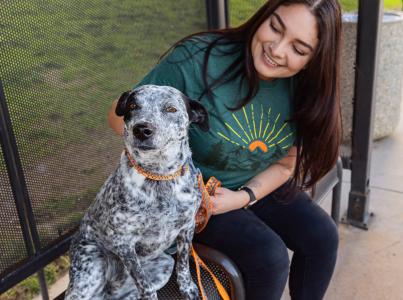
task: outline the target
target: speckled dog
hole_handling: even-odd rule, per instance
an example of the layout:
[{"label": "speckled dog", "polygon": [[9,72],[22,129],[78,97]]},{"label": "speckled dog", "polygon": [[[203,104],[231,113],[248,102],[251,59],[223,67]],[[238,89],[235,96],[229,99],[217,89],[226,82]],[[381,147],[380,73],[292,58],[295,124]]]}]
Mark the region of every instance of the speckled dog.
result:
[{"label": "speckled dog", "polygon": [[[173,87],[146,85],[133,90],[123,93],[118,102],[116,114],[125,118],[124,141],[128,153],[123,153],[116,171],[108,178],[85,215],[78,232],[71,245],[71,259],[70,282],[66,296],[66,300],[79,299],[157,299],[156,291],[166,284],[172,272],[174,263],[173,258],[163,252],[172,244],[177,242],[177,262],[176,267],[179,289],[185,299],[199,299],[197,286],[193,283],[189,269],[189,252],[193,235],[195,215],[201,200],[201,194],[197,187],[197,171],[192,164],[187,132],[190,122],[194,122],[204,130],[208,130],[208,117],[203,105],[189,99]],[[134,168],[129,156],[144,170],[153,174],[168,175],[180,170],[180,175],[170,180],[153,180],[145,177],[138,168]]]}]

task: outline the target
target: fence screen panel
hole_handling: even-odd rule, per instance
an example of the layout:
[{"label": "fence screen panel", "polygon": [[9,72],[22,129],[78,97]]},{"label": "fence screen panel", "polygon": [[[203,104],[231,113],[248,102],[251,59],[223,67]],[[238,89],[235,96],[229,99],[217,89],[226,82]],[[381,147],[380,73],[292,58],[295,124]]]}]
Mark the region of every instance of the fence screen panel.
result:
[{"label": "fence screen panel", "polygon": [[6,169],[5,162],[3,158],[3,153],[0,147],[0,277],[6,272],[9,267],[19,262],[27,257],[27,253],[22,232],[19,221],[16,207]]},{"label": "fence screen panel", "polygon": [[[3,83],[4,89],[26,181],[40,238],[42,249],[50,247],[55,240],[67,235],[75,228],[103,182],[116,166],[123,146],[121,138],[115,135],[107,124],[107,113],[112,102],[124,91],[129,89],[148,72],[158,59],[175,41],[193,32],[205,30],[206,24],[204,1],[196,0],[172,0],[168,1],[148,0],[131,1],[87,0],[32,0],[28,1],[0,1],[0,79]],[[28,256],[22,242],[20,229],[4,163],[0,156],[0,186],[1,272]]]}]

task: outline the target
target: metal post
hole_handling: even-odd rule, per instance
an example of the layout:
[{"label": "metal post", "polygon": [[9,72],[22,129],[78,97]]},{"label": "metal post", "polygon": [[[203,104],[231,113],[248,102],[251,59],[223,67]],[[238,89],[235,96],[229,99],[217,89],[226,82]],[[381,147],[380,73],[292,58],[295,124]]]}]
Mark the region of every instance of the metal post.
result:
[{"label": "metal post", "polygon": [[207,22],[208,28],[209,30],[216,29],[220,29],[227,28],[229,25],[229,17],[228,0],[206,0],[206,6]]},{"label": "metal post", "polygon": [[346,222],[363,229],[368,229],[368,225],[369,217],[373,215],[368,213],[370,194],[369,183],[370,185],[370,169],[373,126],[375,102],[375,94],[379,41],[378,34],[383,13],[383,0],[371,0],[373,1],[359,0],[356,67],[355,92],[353,128],[352,141],[351,180],[351,189],[349,195],[349,199]]},{"label": "metal post", "polygon": [[[9,113],[1,79],[0,81],[0,141],[10,182],[11,187],[15,202],[23,235],[28,254],[31,257],[35,255],[40,249],[40,244],[39,235],[37,231],[32,209],[28,195],[28,191],[20,159]],[[42,269],[38,273],[38,278],[40,283],[43,300],[48,300],[49,298],[44,275]]]},{"label": "metal post", "polygon": [[341,192],[342,188],[343,172],[343,166],[341,158],[339,158],[336,164],[336,168],[338,183],[333,187],[332,192],[332,202],[331,215],[333,220],[335,221],[336,225],[338,225],[340,220],[340,210]]},{"label": "metal post", "polygon": [[27,252],[29,256],[34,256],[34,249],[30,235],[29,224],[24,203],[24,195],[22,190],[18,188],[20,186],[18,173],[16,160],[15,147],[15,142],[13,133],[11,129],[11,121],[9,115],[5,97],[2,82],[0,79],[0,143],[4,158],[14,199],[19,220]]}]

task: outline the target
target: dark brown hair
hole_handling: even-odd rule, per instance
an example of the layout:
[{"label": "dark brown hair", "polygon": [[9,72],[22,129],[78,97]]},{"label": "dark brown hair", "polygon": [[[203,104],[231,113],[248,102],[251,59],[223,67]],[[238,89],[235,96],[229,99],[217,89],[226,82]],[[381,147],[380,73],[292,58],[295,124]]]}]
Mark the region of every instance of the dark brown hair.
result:
[{"label": "dark brown hair", "polygon": [[[295,122],[297,130],[297,135],[295,143],[297,150],[296,168],[291,183],[291,187],[305,189],[310,188],[333,167],[338,158],[342,132],[341,120],[339,86],[340,68],[341,12],[340,6],[337,0],[270,0],[265,4],[247,21],[238,27],[197,33],[188,36],[174,44],[170,49],[189,39],[203,40],[203,35],[214,33],[216,37],[207,45],[203,65],[203,79],[206,89],[200,98],[206,93],[210,98],[214,88],[239,76],[248,83],[248,91],[237,107],[228,109],[235,110],[249,103],[258,91],[259,80],[258,75],[254,67],[251,51],[251,45],[254,34],[260,26],[279,6],[284,5],[302,4],[307,6],[311,13],[316,17],[318,29],[318,44],[312,57],[306,67],[294,76],[296,84],[294,94],[294,113],[289,122]],[[220,77],[211,83],[207,81],[207,67],[210,54],[214,47],[222,44],[233,45],[232,50],[228,50],[222,55],[233,55],[237,53],[241,53],[228,68],[224,70]]]}]

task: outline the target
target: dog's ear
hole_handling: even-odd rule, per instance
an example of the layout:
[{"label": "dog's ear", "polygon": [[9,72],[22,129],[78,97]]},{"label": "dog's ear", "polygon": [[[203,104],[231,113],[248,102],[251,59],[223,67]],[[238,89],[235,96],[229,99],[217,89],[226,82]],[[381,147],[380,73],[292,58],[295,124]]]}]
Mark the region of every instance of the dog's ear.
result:
[{"label": "dog's ear", "polygon": [[127,112],[128,109],[127,104],[128,104],[127,102],[130,96],[131,91],[127,91],[123,93],[122,94],[119,99],[116,107],[115,112],[117,116],[124,116]]},{"label": "dog's ear", "polygon": [[208,113],[204,106],[198,101],[192,100],[188,98],[187,100],[188,106],[188,113],[190,122],[197,124],[200,128],[202,130],[206,132],[210,129]]}]

